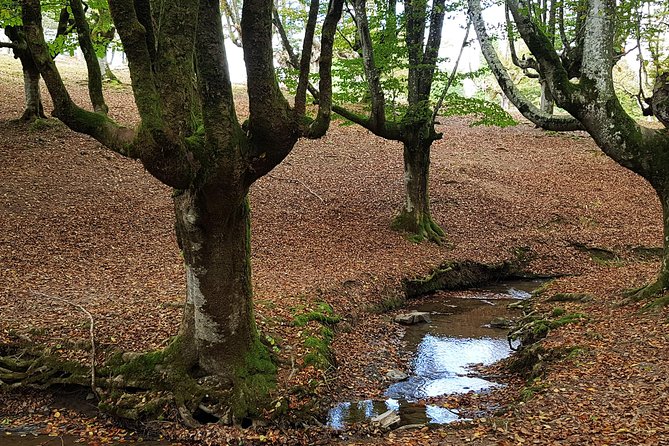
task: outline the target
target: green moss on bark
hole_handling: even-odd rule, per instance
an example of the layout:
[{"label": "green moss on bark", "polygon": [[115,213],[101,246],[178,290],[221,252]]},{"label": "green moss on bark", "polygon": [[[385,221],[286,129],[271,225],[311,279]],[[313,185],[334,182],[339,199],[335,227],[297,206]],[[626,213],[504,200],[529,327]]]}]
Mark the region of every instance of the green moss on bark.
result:
[{"label": "green moss on bark", "polygon": [[276,387],[276,367],[268,350],[260,341],[256,339],[240,365],[236,370],[233,380],[233,392],[231,404],[233,416],[238,420],[249,417],[253,418],[261,415],[263,409],[269,401],[270,392]]}]

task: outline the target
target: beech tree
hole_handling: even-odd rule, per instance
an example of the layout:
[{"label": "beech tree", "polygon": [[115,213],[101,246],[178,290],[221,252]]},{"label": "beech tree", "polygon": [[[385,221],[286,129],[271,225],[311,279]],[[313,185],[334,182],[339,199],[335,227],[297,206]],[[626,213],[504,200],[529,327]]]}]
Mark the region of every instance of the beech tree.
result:
[{"label": "beech tree", "polygon": [[376,135],[386,139],[398,141],[403,143],[405,203],[393,222],[394,228],[408,232],[414,241],[429,240],[439,243],[443,242],[445,233],[433,219],[430,212],[428,188],[429,181],[430,150],[432,143],[443,136],[435,130],[435,117],[430,104],[430,96],[437,67],[439,49],[442,37],[442,29],[446,8],[444,0],[407,0],[403,3],[404,11],[399,22],[395,1],[388,2],[384,17],[385,25],[383,36],[385,45],[391,45],[403,36],[407,54],[407,106],[398,118],[388,117],[385,93],[382,87],[379,59],[373,42],[365,0],[353,0],[353,10],[351,14],[357,26],[359,50],[363,60],[364,71],[371,104],[371,109],[368,116],[363,116],[341,106],[334,106],[333,110],[345,118],[366,128]]},{"label": "beech tree", "polygon": [[[473,23],[482,52],[490,69],[503,92],[524,117],[536,125],[546,130],[561,131],[583,130],[581,123],[570,115],[553,115],[552,107],[544,107],[538,108],[526,97],[521,93],[500,59],[487,32],[485,22],[482,17],[480,0],[468,0],[470,21]],[[527,71],[532,70],[536,76],[541,78],[542,94],[542,104],[549,100],[543,98],[546,94],[550,95],[550,102],[553,102],[552,94],[544,76],[539,74],[541,70],[535,59],[519,59],[513,49],[512,56],[516,65]],[[510,41],[510,46],[514,49],[514,44]],[[556,2],[551,2],[552,6]],[[552,12],[553,17],[556,12]]]},{"label": "beech tree", "polygon": [[[652,97],[650,101],[652,114],[664,125],[664,129],[649,128],[641,125],[626,113],[621,104],[614,88],[612,71],[616,61],[620,58],[619,26],[627,26],[624,21],[618,20],[621,10],[631,5],[614,0],[588,0],[580,4],[583,13],[582,36],[578,43],[579,48],[573,48],[580,54],[578,58],[579,70],[574,72],[559,55],[541,27],[536,23],[528,12],[527,5],[516,0],[506,0],[520,34],[539,65],[558,105],[567,111],[579,121],[603,151],[616,162],[645,178],[655,190],[662,205],[664,229],[664,253],[658,276],[654,282],[633,292],[631,296],[639,300],[669,290],[669,71],[660,71],[656,78]],[[473,11],[478,7],[478,0],[468,0]]]},{"label": "beech tree", "polygon": [[[286,158],[300,136],[318,137],[324,134],[329,125],[331,88],[329,81],[333,37],[341,11],[342,0],[331,0],[323,27],[320,66],[321,72],[319,113],[315,120],[308,119],[300,109],[291,108],[279,89],[274,71],[272,49],[272,0],[245,0],[242,12],[243,48],[248,80],[249,118],[242,124],[237,117],[226,57],[219,0],[162,1],[159,5],[147,0],[109,0],[110,13],[127,55],[134,96],[141,122],[131,129],[109,118],[100,86],[100,71],[94,53],[87,55],[90,100],[94,111],[88,111],[73,102],[44,41],[40,0],[21,0],[21,11],[28,49],[47,86],[54,105],[53,115],[77,132],[88,134],[110,149],[130,158],[140,160],[149,173],[173,189],[177,236],[185,261],[187,291],[181,330],[165,357],[167,370],[180,370],[178,375],[163,374],[170,391],[183,391],[177,401],[189,401],[191,410],[197,407],[205,392],[197,393],[183,383],[206,375],[213,390],[206,393],[208,398],[219,397],[218,403],[231,409],[237,420],[258,412],[258,404],[274,381],[275,368],[259,336],[254,319],[251,282],[249,186]],[[84,54],[90,49],[90,35],[81,19],[82,0],[70,0]],[[304,53],[310,53],[310,43],[305,41]]]}]

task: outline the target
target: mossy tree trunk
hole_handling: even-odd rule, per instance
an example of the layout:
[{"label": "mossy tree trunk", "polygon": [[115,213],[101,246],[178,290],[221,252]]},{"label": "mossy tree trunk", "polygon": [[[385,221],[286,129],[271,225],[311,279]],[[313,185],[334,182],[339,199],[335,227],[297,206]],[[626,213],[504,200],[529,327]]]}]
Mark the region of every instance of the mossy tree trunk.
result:
[{"label": "mossy tree trunk", "polygon": [[25,109],[20,119],[24,121],[33,121],[33,120],[46,117],[44,111],[41,97],[40,86],[40,74],[31,57],[25,56],[20,57],[22,68],[24,81]]},{"label": "mossy tree trunk", "polygon": [[[382,138],[403,142],[405,203],[391,224],[393,228],[407,232],[412,240],[418,241],[427,240],[441,244],[445,236],[444,232],[431,217],[428,194],[430,151],[431,143],[443,136],[435,132],[435,125],[429,105],[429,101],[442,34],[442,27],[446,9],[444,0],[435,0],[428,10],[428,2],[404,2],[406,26],[405,36],[408,55],[408,75],[407,79],[408,109],[399,122],[387,119],[384,93],[381,84],[381,71],[375,59],[373,41],[369,26],[365,0],[355,0],[353,4],[356,18],[356,25],[361,46],[361,52],[371,105],[371,111],[368,117],[362,117],[340,106],[331,107],[336,113],[366,128]],[[395,7],[391,5],[386,12],[385,22],[393,26],[397,22]],[[395,27],[384,31],[395,34]]]},{"label": "mossy tree trunk", "polygon": [[546,81],[542,79],[540,82],[541,91],[540,104],[540,108],[541,112],[551,116],[554,112],[554,101],[549,87]]},{"label": "mossy tree trunk", "polygon": [[[178,240],[183,251],[186,271],[187,293],[179,343],[173,343],[179,367],[209,376],[230,392],[228,404],[237,419],[258,414],[260,402],[273,384],[275,369],[259,337],[253,311],[250,254],[250,213],[247,195],[252,183],[270,171],[290,153],[300,135],[301,124],[307,118],[291,110],[278,85],[274,70],[272,48],[272,0],[245,0],[243,8],[242,24],[250,112],[247,127],[243,129],[237,117],[227,63],[218,1],[185,2],[166,0],[155,11],[151,7],[154,2],[136,2],[132,0],[109,0],[110,11],[127,55],[135,100],[141,121],[137,129],[125,128],[109,118],[102,107],[95,107],[96,112],[85,111],[73,102],[50,55],[42,33],[40,0],[22,0],[23,21],[27,28],[29,46],[54,102],[54,114],[72,129],[91,135],[109,148],[125,156],[141,160],[148,172],[176,191],[174,199]],[[96,88],[89,88],[92,104],[101,104],[99,66],[88,63]],[[338,15],[328,14],[328,28],[323,30],[323,38],[332,41]],[[326,131],[330,119],[317,122],[320,135]],[[329,115],[329,101],[323,101],[328,110],[319,110],[319,117]],[[90,33],[80,33],[80,40],[90,39]],[[326,86],[323,95],[331,95]]]},{"label": "mossy tree trunk", "polygon": [[249,228],[250,220],[248,201],[243,192],[222,196],[209,186],[200,190],[190,189],[175,197],[176,228],[184,257],[187,285],[186,316],[183,320],[181,329],[188,354],[193,353],[201,370],[208,374],[230,376],[238,364],[239,352],[245,352],[256,338],[252,302]]},{"label": "mossy tree trunk", "polygon": [[121,82],[111,69],[107,60],[106,51],[105,52],[105,56],[99,57],[97,58],[100,69],[101,75],[103,81],[116,82]]},{"label": "mossy tree trunk", "polygon": [[432,241],[438,244],[442,243],[445,235],[442,229],[432,219],[430,209],[429,186],[430,153],[434,135],[429,122],[425,122],[422,127],[417,128],[404,125],[403,138],[404,182],[406,201],[400,212],[393,221],[393,228],[411,233],[410,239],[417,242],[424,240]]}]

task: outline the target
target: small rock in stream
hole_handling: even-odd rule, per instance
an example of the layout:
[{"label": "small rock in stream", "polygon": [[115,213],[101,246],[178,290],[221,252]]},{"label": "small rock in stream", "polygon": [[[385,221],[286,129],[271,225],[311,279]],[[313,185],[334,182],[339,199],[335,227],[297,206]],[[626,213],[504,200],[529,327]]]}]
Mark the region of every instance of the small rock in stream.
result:
[{"label": "small rock in stream", "polygon": [[494,319],[489,323],[490,327],[495,328],[500,328],[504,329],[509,328],[513,325],[512,321],[508,319],[500,317]]},{"label": "small rock in stream", "polygon": [[402,381],[407,379],[408,377],[409,376],[405,373],[399,370],[395,369],[392,369],[387,372],[385,376],[388,380],[397,382],[398,381]]},{"label": "small rock in stream", "polygon": [[389,429],[393,426],[400,423],[400,416],[393,410],[389,410],[377,416],[376,416],[371,419],[372,424],[377,425],[380,429],[385,430]]},{"label": "small rock in stream", "polygon": [[402,314],[397,315],[394,319],[395,322],[404,325],[412,325],[420,323],[430,323],[431,319],[428,312],[421,312],[415,311],[410,313]]}]

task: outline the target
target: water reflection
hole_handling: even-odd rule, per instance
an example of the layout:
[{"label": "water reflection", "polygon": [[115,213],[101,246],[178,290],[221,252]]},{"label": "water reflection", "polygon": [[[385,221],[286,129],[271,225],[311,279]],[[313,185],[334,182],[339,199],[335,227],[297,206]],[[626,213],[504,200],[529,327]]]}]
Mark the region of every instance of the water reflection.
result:
[{"label": "water reflection", "polygon": [[511,302],[529,297],[529,292],[541,285],[540,281],[518,281],[491,287],[470,298],[454,297],[450,294],[442,293],[410,310],[430,312],[432,320],[431,324],[420,324],[407,327],[404,339],[408,350],[415,351],[411,374],[406,380],[392,384],[386,391],[387,401],[366,400],[355,403],[346,402],[338,404],[329,411],[328,425],[336,429],[343,429],[348,424],[366,421],[389,410],[395,411],[400,415],[401,425],[429,423],[449,423],[459,419],[458,411],[434,405],[424,406],[415,402],[422,399],[457,393],[480,392],[500,384],[471,375],[470,366],[474,364],[491,364],[508,356],[511,352],[506,337],[507,330],[491,328],[489,323],[496,318],[506,318],[514,316],[506,307]]},{"label": "water reflection", "polygon": [[390,398],[384,401],[372,400],[364,400],[356,403],[346,402],[340,403],[331,409],[328,416],[328,425],[332,428],[340,430],[344,429],[347,424],[366,421],[387,411],[392,410],[398,413],[401,425],[433,423],[436,424],[444,424],[452,422],[459,419],[458,411],[434,405],[429,405],[425,406],[409,403],[411,402]]}]

